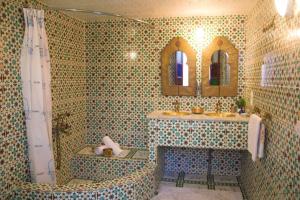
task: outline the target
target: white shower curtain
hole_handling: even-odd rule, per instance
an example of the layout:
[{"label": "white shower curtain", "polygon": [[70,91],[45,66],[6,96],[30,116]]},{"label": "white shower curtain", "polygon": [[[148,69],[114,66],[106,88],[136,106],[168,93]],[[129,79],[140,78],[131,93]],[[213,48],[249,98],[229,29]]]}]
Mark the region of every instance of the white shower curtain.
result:
[{"label": "white shower curtain", "polygon": [[25,25],[25,33],[21,55],[20,63],[22,83],[24,106],[25,111],[27,135],[28,140],[29,156],[31,176],[32,182],[54,184],[56,183],[54,159],[52,145],[52,107],[50,81],[50,61],[47,38],[45,29],[44,18],[44,10],[24,9]]}]

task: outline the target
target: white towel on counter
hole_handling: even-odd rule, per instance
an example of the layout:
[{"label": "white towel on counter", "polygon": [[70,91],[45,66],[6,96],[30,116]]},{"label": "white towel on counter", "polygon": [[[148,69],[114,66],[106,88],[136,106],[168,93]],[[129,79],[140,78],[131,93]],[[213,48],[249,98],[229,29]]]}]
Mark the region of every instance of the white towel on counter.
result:
[{"label": "white towel on counter", "polygon": [[117,156],[123,151],[118,144],[113,142],[110,137],[106,136],[105,136],[102,141],[104,142],[102,143],[106,144],[104,145],[110,148],[112,148],[113,152],[113,154]]},{"label": "white towel on counter", "polygon": [[257,156],[258,152],[259,143],[260,127],[262,119],[258,116],[254,114],[253,113],[250,117],[248,127],[248,150],[252,155],[252,160],[255,161],[256,161]]}]

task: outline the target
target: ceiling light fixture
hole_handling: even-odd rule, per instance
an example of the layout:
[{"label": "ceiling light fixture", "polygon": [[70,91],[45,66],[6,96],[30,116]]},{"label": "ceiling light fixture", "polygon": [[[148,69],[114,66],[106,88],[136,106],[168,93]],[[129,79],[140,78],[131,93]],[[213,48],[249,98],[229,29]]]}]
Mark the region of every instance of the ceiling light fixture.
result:
[{"label": "ceiling light fixture", "polygon": [[292,15],[293,9],[293,1],[295,0],[275,0],[275,4],[277,11],[278,12],[280,16],[285,17],[283,16],[288,16]]},{"label": "ceiling light fixture", "polygon": [[296,0],[296,13],[297,15],[300,11],[300,0]]}]

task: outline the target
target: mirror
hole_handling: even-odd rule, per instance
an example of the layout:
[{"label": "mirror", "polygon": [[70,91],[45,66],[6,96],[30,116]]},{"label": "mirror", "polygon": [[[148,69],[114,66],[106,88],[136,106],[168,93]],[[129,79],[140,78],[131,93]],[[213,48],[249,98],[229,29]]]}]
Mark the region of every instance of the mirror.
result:
[{"label": "mirror", "polygon": [[228,63],[228,56],[227,52],[221,50],[217,50],[212,54],[211,61],[210,69],[209,74],[209,81],[210,85],[229,85],[230,81],[230,66]]},{"label": "mirror", "polygon": [[237,96],[238,76],[238,51],[232,43],[225,37],[216,37],[210,45],[203,51],[202,60],[202,96]]},{"label": "mirror", "polygon": [[187,57],[185,53],[181,51],[176,51],[170,56],[169,75],[169,84],[172,85],[189,86],[189,68],[187,62]]},{"label": "mirror", "polygon": [[180,37],[174,37],[169,43],[162,51],[162,66],[161,70],[162,70],[161,76],[162,80],[162,91],[163,95],[170,96],[196,96],[196,53],[191,47],[186,40]]}]

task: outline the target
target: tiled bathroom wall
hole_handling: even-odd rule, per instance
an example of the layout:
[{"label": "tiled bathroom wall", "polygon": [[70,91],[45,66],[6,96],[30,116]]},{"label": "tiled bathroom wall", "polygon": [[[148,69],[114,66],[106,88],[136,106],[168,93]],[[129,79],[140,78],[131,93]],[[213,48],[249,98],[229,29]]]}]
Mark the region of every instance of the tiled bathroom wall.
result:
[{"label": "tiled bathroom wall", "polygon": [[[68,164],[74,152],[80,149],[85,143],[100,143],[103,136],[108,135],[121,144],[127,146],[146,147],[148,139],[146,114],[157,109],[173,109],[172,101],[180,100],[182,110],[188,110],[194,105],[199,105],[208,110],[213,110],[218,97],[166,97],[161,95],[160,62],[160,52],[174,36],[183,36],[197,52],[197,80],[201,82],[201,54],[215,36],[227,36],[239,50],[239,96],[245,95],[249,101],[253,91],[254,104],[273,116],[266,123],[268,129],[265,158],[253,164],[247,152],[243,155],[241,176],[244,189],[249,199],[299,199],[300,156],[299,137],[294,131],[294,127],[300,107],[299,96],[299,81],[300,39],[297,27],[300,21],[299,17],[280,18],[275,11],[272,0],[260,0],[248,19],[244,16],[199,17],[156,19],[147,19],[153,27],[127,21],[113,20],[98,22],[84,23],[61,13],[46,10],[46,25],[50,49],[52,68],[51,72],[54,115],[67,111],[72,114],[68,121],[72,125],[71,136],[62,136],[62,168],[58,173],[59,184],[71,177]],[[3,49],[3,69],[0,65],[0,157],[0,193],[6,198],[15,184],[30,180],[27,156],[27,145],[24,122],[19,63],[20,52],[24,31],[22,9],[27,1],[23,0],[4,0],[1,4],[0,32]],[[228,110],[236,98],[222,98],[223,111]],[[198,27],[204,28],[204,39],[194,36]],[[276,26],[263,32],[263,29],[269,26],[274,17]],[[265,78],[261,84],[261,66],[266,69]],[[44,7],[33,0],[28,3],[38,7]],[[227,157],[226,163],[231,157],[221,151],[222,158]],[[228,169],[237,173],[240,169]]]},{"label": "tiled bathroom wall", "polygon": [[[243,154],[242,167],[242,182],[247,195],[249,199],[300,199],[300,139],[294,128],[296,121],[299,120],[298,113],[300,109],[300,104],[299,100],[300,90],[299,80],[300,76],[300,36],[299,31],[300,17],[299,15],[283,18],[279,16],[275,9],[273,0],[260,0],[250,15],[247,24],[247,37],[245,75],[246,97],[250,101],[252,91],[254,105],[258,106],[262,111],[267,112],[271,114],[272,119],[266,121],[268,132],[266,136],[265,157],[261,160],[253,163],[248,153]],[[274,27],[270,26],[274,18]],[[262,67],[264,72],[262,77]]]},{"label": "tiled bathroom wall", "polygon": [[[12,189],[18,182],[30,180],[27,153],[27,145],[23,112],[23,105],[19,66],[20,52],[24,34],[23,15],[22,9],[26,3],[38,8],[46,8],[36,1],[12,0],[6,0],[1,2],[0,12],[1,10],[0,27],[1,39],[3,42],[3,69],[0,68],[0,127],[0,177],[1,199],[7,197]],[[85,54],[85,47],[84,40],[85,28],[84,23],[57,12],[49,11],[46,9],[45,15],[47,32],[50,50],[51,60],[52,91],[53,101],[53,115],[67,111],[72,114],[68,121],[72,127],[71,130],[71,136],[62,136],[62,167],[58,174],[58,182],[60,183],[64,180],[70,178],[69,169],[69,161],[75,151],[76,151],[85,143],[86,125],[86,81]]]},{"label": "tiled bathroom wall", "polygon": [[[197,53],[197,61],[196,66],[197,80],[201,83],[201,60],[202,50],[217,36],[226,36],[240,50],[239,61],[239,85],[238,92],[239,96],[243,96],[244,86],[245,26],[246,16],[224,16],[220,17],[198,17],[182,18],[148,19],[150,25],[140,24],[128,21],[116,20],[109,20],[102,22],[87,23],[86,37],[88,97],[88,143],[101,143],[103,136],[108,135],[121,144],[127,146],[146,147],[148,143],[147,114],[155,110],[173,110],[172,103],[176,100],[180,101],[182,110],[189,110],[196,105],[204,107],[206,111],[214,111],[218,97],[164,97],[161,92],[161,51],[173,37],[181,36],[187,40]],[[214,174],[225,175],[240,175],[240,169],[239,152],[234,153],[220,150],[216,155],[225,155],[224,159],[217,156],[213,158],[214,168]],[[237,97],[222,98],[222,109],[227,112]],[[207,149],[199,152],[199,162],[206,162]],[[168,161],[175,156],[183,158],[179,149],[173,151]],[[172,172],[178,172],[177,167],[170,162],[166,168],[172,168]],[[204,30],[204,36],[198,35],[200,26]],[[207,167],[203,166],[202,174],[207,173]],[[217,167],[214,163],[224,163],[224,166]],[[187,172],[196,171],[186,167]],[[200,87],[197,94],[201,94]]]},{"label": "tiled bathroom wall", "polygon": [[[180,101],[182,110],[190,110],[192,106],[198,105],[204,107],[206,111],[211,111],[215,109],[215,104],[219,98],[215,97],[208,98],[200,96],[194,97],[166,97],[162,95],[161,88],[161,80],[160,76],[161,70],[161,51],[173,37],[181,36],[187,40],[197,53],[197,61],[196,66],[197,80],[201,83],[201,60],[202,50],[209,45],[212,40],[217,36],[226,36],[239,50],[239,81],[238,93],[241,97],[243,93],[244,87],[245,37],[245,28],[246,16],[223,16],[219,17],[199,17],[179,18],[147,19],[151,26],[128,21],[110,20],[103,22],[88,23],[86,33],[88,97],[88,132],[87,143],[100,143],[103,136],[107,134],[122,145],[131,146],[143,147],[147,146],[148,136],[146,115],[154,110],[167,110],[174,109],[172,103],[176,100]],[[228,111],[231,104],[235,102],[236,97],[222,98],[222,109]],[[201,26],[204,32],[204,37],[195,34]]]}]

